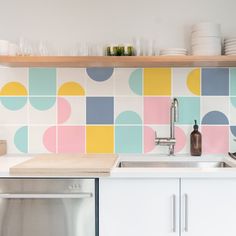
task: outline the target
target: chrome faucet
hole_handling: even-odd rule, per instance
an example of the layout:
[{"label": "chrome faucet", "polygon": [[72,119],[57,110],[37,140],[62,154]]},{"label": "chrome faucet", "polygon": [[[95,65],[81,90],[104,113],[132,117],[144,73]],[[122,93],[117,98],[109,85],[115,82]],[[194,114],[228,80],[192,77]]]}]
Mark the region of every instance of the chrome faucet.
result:
[{"label": "chrome faucet", "polygon": [[164,138],[158,138],[155,132],[155,143],[156,145],[165,146],[169,146],[169,156],[173,156],[174,154],[174,150],[176,141],[175,136],[175,122],[179,121],[178,120],[178,100],[175,98],[174,98],[171,105],[170,110],[170,137]]}]

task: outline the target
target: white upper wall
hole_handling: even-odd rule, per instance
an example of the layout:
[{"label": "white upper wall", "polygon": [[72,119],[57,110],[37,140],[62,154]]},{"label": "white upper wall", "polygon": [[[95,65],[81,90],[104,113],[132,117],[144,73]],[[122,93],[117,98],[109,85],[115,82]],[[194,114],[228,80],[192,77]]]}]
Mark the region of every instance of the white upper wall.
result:
[{"label": "white upper wall", "polygon": [[44,40],[54,44],[60,47],[68,47],[78,42],[86,42],[112,43],[129,42],[134,37],[144,37],[148,39],[154,39],[157,41],[159,48],[166,47],[188,47],[189,41],[190,26],[196,22],[211,21],[221,23],[223,36],[236,36],[236,0],[1,0],[0,11],[0,38],[17,41],[20,36],[35,41]]}]

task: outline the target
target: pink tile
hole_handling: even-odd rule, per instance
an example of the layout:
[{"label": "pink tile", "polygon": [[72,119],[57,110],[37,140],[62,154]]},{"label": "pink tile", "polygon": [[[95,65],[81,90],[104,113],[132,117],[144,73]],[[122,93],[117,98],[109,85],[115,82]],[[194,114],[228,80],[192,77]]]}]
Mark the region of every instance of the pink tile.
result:
[{"label": "pink tile", "polygon": [[144,100],[144,123],[147,124],[169,124],[170,114],[170,107],[171,101],[170,97],[145,97]]},{"label": "pink tile", "polygon": [[145,126],[144,129],[144,152],[146,153],[152,151],[155,147],[155,131],[150,127]]},{"label": "pink tile", "polygon": [[206,154],[224,154],[228,152],[229,148],[229,127],[227,126],[202,126],[202,135],[203,149],[203,153]]},{"label": "pink tile", "polygon": [[58,129],[58,152],[61,153],[84,153],[85,151],[85,127],[83,126],[59,126]]},{"label": "pink tile", "polygon": [[69,118],[71,114],[71,107],[69,102],[64,98],[58,97],[58,117],[57,115],[58,123],[60,124],[66,122]]},{"label": "pink tile", "polygon": [[177,153],[181,151],[183,149],[186,144],[187,140],[185,132],[179,127],[175,127],[176,143],[175,148],[175,152]]},{"label": "pink tile", "polygon": [[43,143],[46,149],[50,152],[51,152],[55,153],[56,151],[56,126],[51,126],[53,127],[49,127],[45,132],[43,136]]}]

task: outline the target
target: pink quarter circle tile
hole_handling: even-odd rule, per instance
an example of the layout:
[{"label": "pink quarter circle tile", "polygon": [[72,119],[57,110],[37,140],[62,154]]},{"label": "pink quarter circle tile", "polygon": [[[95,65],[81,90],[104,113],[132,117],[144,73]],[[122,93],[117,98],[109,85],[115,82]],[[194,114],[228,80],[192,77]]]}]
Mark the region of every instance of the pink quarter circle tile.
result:
[{"label": "pink quarter circle tile", "polygon": [[170,115],[170,104],[171,102],[170,97],[145,97],[144,100],[144,123],[147,124],[167,124],[169,123]]},{"label": "pink quarter circle tile", "polygon": [[175,133],[176,139],[175,152],[177,153],[181,151],[184,147],[186,144],[187,139],[184,131],[179,127],[175,127]]},{"label": "pink quarter circle tile", "polygon": [[144,152],[147,153],[152,151],[155,147],[155,132],[151,127],[145,126],[144,129]]},{"label": "pink quarter circle tile", "polygon": [[54,125],[53,127],[49,127],[45,132],[43,136],[43,143],[46,149],[50,152],[51,152],[55,153],[56,151],[56,128]]},{"label": "pink quarter circle tile", "polygon": [[83,126],[59,126],[58,129],[58,152],[61,153],[84,153],[85,151],[85,127]]},{"label": "pink quarter circle tile", "polygon": [[69,119],[71,112],[71,107],[68,101],[64,98],[58,97],[58,116],[57,114],[58,123],[61,124],[65,122]]},{"label": "pink quarter circle tile", "polygon": [[203,153],[206,154],[224,154],[228,152],[229,146],[229,127],[227,126],[202,126],[202,135],[203,149]]}]

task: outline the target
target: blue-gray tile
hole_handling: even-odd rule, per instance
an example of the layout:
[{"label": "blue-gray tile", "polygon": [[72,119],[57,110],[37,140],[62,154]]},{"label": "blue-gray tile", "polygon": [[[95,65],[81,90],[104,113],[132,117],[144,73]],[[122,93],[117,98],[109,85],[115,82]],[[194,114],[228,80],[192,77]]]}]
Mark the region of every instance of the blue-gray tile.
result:
[{"label": "blue-gray tile", "polygon": [[202,71],[202,95],[207,96],[225,96],[229,95],[229,69],[227,68],[203,68]]},{"label": "blue-gray tile", "polygon": [[99,82],[105,81],[109,79],[112,75],[114,70],[113,68],[87,68],[86,71],[89,77],[93,80]]},{"label": "blue-gray tile", "polygon": [[114,98],[112,97],[87,97],[86,100],[86,123],[89,124],[113,124],[114,122]]}]

